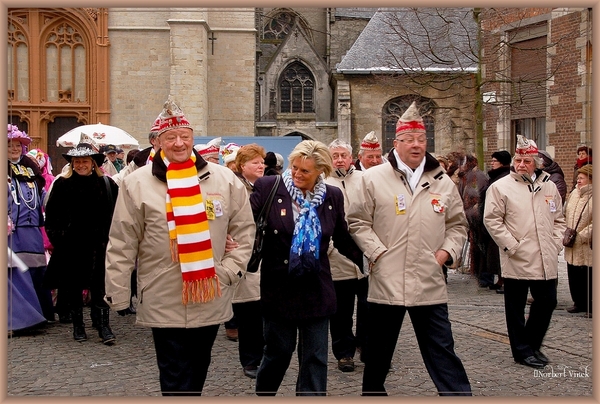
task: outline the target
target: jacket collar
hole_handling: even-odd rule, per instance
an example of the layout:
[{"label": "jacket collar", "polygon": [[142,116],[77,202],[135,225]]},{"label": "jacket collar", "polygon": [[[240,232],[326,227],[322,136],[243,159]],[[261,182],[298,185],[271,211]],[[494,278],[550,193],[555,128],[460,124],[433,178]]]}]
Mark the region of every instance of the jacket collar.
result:
[{"label": "jacket collar", "polygon": [[517,182],[522,182],[528,184],[534,184],[548,181],[551,175],[540,169],[535,169],[534,174],[535,172],[536,178],[534,182],[529,175],[525,174],[519,174],[514,171],[511,171],[510,174]]},{"label": "jacket collar", "polygon": [[492,169],[488,171],[488,175],[490,179],[490,183],[496,180],[500,177],[509,174],[510,170],[510,166],[502,166],[496,169]]},{"label": "jacket collar", "polygon": [[356,168],[355,167],[353,164],[351,164],[349,170],[335,169],[331,175],[341,179],[348,177],[353,173]]},{"label": "jacket collar", "polygon": [[[437,169],[443,173],[443,170],[442,170],[438,160],[429,153],[427,151],[425,154],[425,161],[424,172],[428,172],[433,171]],[[388,155],[388,161],[392,166],[394,170],[399,171],[397,162],[392,149]]]},{"label": "jacket collar", "polygon": [[[166,170],[167,168],[164,162],[160,156],[161,148],[155,154],[152,163],[152,174],[161,181],[166,183]],[[196,160],[195,164],[197,171],[199,171],[206,167],[208,164],[196,150],[192,148],[192,152],[196,155]]]}]

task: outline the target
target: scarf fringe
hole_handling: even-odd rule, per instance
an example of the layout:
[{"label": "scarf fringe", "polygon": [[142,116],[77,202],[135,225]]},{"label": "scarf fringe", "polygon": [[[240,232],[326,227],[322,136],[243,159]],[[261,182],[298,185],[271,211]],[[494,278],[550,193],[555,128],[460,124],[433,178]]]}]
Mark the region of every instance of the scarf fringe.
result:
[{"label": "scarf fringe", "polygon": [[170,250],[171,254],[172,262],[179,262],[178,246],[177,241],[176,239],[170,239]]},{"label": "scarf fringe", "polygon": [[183,283],[182,303],[186,305],[189,303],[205,303],[215,299],[216,296],[221,297],[221,290],[218,276],[215,273],[215,276],[210,278],[206,278],[198,280],[186,282]]}]

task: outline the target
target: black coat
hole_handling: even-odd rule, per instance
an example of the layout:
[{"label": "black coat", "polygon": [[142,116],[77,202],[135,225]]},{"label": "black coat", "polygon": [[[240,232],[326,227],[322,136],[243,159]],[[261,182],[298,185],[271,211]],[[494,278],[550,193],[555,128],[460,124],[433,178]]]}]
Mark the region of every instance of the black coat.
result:
[{"label": "black coat", "polygon": [[508,166],[502,166],[498,168],[490,170],[488,171],[489,183],[480,190],[479,207],[480,212],[479,216],[481,221],[481,232],[479,240],[479,246],[485,257],[485,267],[481,269],[481,273],[500,274],[500,259],[498,246],[494,241],[483,223],[484,211],[486,196],[486,192],[493,183],[510,174],[511,168]]},{"label": "black coat", "polygon": [[54,247],[48,266],[44,281],[48,288],[70,287],[89,288],[92,282],[104,284],[105,264],[105,256],[110,226],[118,192],[118,187],[114,181],[108,177],[111,193],[110,199],[105,181],[94,173],[84,177],[74,172],[70,178],[59,177],[55,180],[47,202],[45,229],[49,239]]},{"label": "black coat", "polygon": [[[264,240],[260,288],[263,313],[264,318],[298,320],[330,316],[336,312],[336,297],[327,252],[330,240],[333,237],[334,246],[342,253],[362,268],[362,253],[348,232],[345,216],[343,194],[337,187],[326,185],[326,194],[323,203],[316,209],[322,229],[319,260],[321,270],[316,274],[308,274],[296,279],[288,275],[288,265],[294,227],[294,221],[291,198],[282,179],[278,187],[267,219],[268,223]],[[275,182],[275,176],[265,176],[257,180],[254,185],[254,192],[249,196],[254,215],[258,216]]]}]

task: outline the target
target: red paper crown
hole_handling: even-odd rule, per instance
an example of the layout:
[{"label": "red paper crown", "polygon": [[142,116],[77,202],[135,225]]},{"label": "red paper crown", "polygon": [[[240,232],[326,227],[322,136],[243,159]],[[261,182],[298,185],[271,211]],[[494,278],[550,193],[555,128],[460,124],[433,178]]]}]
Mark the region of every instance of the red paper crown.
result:
[{"label": "red paper crown", "polygon": [[416,102],[413,102],[400,118],[396,125],[396,131],[395,135],[398,136],[405,133],[426,133],[426,131],[422,117],[420,115],[416,106]]},{"label": "red paper crown", "polygon": [[376,136],[374,131],[370,131],[364,138],[360,145],[361,149],[366,150],[377,150],[382,149],[377,137]]},{"label": "red paper crown", "polygon": [[514,154],[525,155],[529,155],[538,156],[538,149],[536,144],[532,139],[528,139],[521,135],[517,135],[517,146]]},{"label": "red paper crown", "polygon": [[178,106],[169,94],[168,100],[164,103],[164,107],[158,118],[159,120],[159,125],[158,136],[168,130],[178,128],[188,128],[192,129],[190,122],[186,118],[182,110]]}]

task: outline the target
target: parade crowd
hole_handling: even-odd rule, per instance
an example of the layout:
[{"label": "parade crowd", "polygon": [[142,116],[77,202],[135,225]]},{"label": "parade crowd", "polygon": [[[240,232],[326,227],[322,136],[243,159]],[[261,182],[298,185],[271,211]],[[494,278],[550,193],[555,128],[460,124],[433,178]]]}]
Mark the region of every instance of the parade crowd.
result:
[{"label": "parade crowd", "polygon": [[[447,272],[465,262],[479,286],[503,294],[510,353],[517,363],[540,370],[553,361],[540,350],[557,304],[558,257],[564,247],[572,305],[567,311],[592,316],[592,148],[580,146],[570,179],[554,159],[531,139],[518,135],[514,154],[502,149],[491,153],[490,170],[481,170],[477,157],[459,150],[439,157],[428,152],[425,124],[414,102],[398,120],[392,149],[385,154],[374,131],[365,135],[355,156],[351,144],[337,138],[328,145],[311,139],[299,142],[284,162],[284,157],[256,144],[221,146],[221,139],[194,145],[193,125],[170,95],[148,133],[149,148],[124,152],[119,145],[99,145],[93,137],[82,134],[78,145],[63,155],[68,164],[54,177],[49,156],[41,149],[30,149],[31,138],[16,126],[8,124],[8,330],[11,337],[58,322],[73,324],[72,338],[80,344],[88,340],[83,307],[89,305],[92,328],[103,345],[117,344],[118,332],[110,327],[110,315],[135,315],[137,325],[151,328],[162,395],[201,395],[210,366],[212,349],[221,324],[228,339],[238,341],[239,362],[244,375],[254,380],[257,396],[276,396],[296,351],[298,361],[297,396],[326,395],[329,345],[338,365],[336,371],[353,372],[356,359],[364,363],[362,396],[387,395],[385,385],[406,313],[410,317],[424,365],[439,395],[472,396],[468,372],[455,349],[448,307]],[[266,221],[259,267],[248,265],[253,252],[258,219]]]}]

